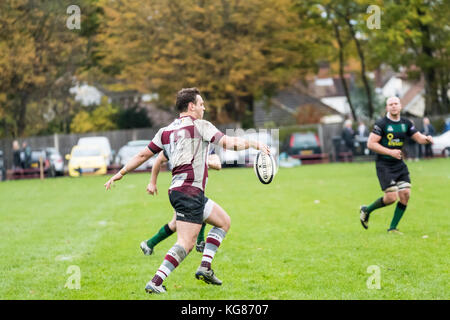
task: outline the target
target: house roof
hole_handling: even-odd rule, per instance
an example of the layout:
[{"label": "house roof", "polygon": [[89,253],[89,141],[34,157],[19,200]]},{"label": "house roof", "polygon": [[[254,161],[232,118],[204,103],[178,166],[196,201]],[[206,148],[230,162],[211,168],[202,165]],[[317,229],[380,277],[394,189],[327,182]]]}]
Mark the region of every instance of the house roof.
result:
[{"label": "house roof", "polygon": [[254,121],[255,125],[260,126],[267,122],[274,122],[280,125],[288,125],[296,123],[296,117],[299,107],[306,105],[313,105],[326,110],[331,114],[340,114],[336,110],[325,104],[317,98],[305,93],[301,92],[302,90],[296,87],[292,87],[280,91],[270,99],[268,107],[263,100],[259,101],[255,103],[254,114]]}]

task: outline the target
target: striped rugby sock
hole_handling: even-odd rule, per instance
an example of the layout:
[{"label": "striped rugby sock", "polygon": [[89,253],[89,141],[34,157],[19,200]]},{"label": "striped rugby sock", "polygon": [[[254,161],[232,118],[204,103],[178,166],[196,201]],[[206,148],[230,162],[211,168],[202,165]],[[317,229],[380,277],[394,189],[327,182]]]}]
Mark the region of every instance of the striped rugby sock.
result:
[{"label": "striped rugby sock", "polygon": [[175,244],[168,252],[165,257],[162,263],[152,280],[153,283],[158,286],[162,284],[162,283],[169,275],[184,259],[187,255],[186,251],[181,245]]},{"label": "striped rugby sock", "polygon": [[220,228],[214,227],[209,231],[209,232],[206,239],[206,243],[202,259],[201,266],[206,268],[211,269],[211,264],[215,254],[217,251],[227,232]]}]

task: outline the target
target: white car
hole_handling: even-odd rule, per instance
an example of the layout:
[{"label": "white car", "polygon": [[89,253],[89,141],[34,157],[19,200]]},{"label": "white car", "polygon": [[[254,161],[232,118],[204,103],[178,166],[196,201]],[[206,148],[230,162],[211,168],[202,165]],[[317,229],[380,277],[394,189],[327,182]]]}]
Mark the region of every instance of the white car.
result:
[{"label": "white car", "polygon": [[433,142],[432,147],[433,155],[437,155],[446,157],[450,157],[450,131],[448,131],[438,136],[433,137]]}]

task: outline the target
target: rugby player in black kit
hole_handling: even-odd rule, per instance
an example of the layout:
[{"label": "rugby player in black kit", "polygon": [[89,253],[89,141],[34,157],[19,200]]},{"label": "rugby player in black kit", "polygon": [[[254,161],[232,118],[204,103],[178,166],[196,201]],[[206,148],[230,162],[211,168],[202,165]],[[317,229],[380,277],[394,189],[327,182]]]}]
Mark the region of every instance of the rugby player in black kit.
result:
[{"label": "rugby player in black kit", "polygon": [[416,129],[411,121],[400,116],[402,106],[398,97],[389,97],[386,102],[386,116],[376,122],[372,131],[369,136],[367,145],[369,149],[377,153],[376,162],[376,170],[379,182],[384,195],[376,200],[371,204],[367,206],[364,205],[360,206],[360,220],[363,227],[367,230],[370,215],[372,211],[394,203],[398,200],[390,226],[388,230],[388,233],[403,234],[396,228],[406,209],[410,195],[411,182],[409,172],[407,167],[403,160],[402,153],[402,148],[405,142],[406,136],[410,137],[418,143],[423,144],[433,143],[432,137],[423,135]]}]

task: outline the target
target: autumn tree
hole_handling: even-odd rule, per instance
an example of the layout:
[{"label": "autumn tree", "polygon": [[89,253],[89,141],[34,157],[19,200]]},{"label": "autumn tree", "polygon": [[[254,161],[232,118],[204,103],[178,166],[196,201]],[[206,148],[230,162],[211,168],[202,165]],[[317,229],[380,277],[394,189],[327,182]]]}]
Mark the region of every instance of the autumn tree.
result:
[{"label": "autumn tree", "polygon": [[[60,1],[6,0],[0,2],[0,110],[2,117],[3,136],[22,136],[26,134],[35,133],[33,130],[27,131],[27,125],[32,123],[31,128],[38,128],[36,121],[43,121],[45,116],[49,122],[52,116],[67,115],[70,107],[68,87],[72,86],[73,77],[81,64],[85,63],[86,49],[86,38],[82,37],[79,30],[70,30],[66,25],[68,17],[67,9],[72,1]],[[64,127],[68,127],[69,119],[64,119]],[[33,115],[29,109],[29,105],[33,103]],[[89,4],[89,0],[82,0],[82,4]],[[37,119],[38,114],[41,118]]]},{"label": "autumn tree", "polygon": [[102,71],[115,78],[116,82],[109,87],[118,89],[129,88],[136,89],[142,92],[154,92],[159,94],[161,105],[172,106],[176,93],[180,88],[196,86],[205,94],[211,117],[241,121],[246,110],[251,107],[253,99],[273,92],[304,72],[313,64],[314,57],[309,46],[312,36],[303,33],[298,15],[292,9],[292,0],[249,0],[245,1],[179,0],[158,0],[147,2],[128,0],[122,2],[103,0],[101,3],[105,13],[98,40]]},{"label": "autumn tree", "polygon": [[369,38],[371,59],[380,64],[385,63],[397,70],[404,66],[409,72],[410,77],[417,78],[423,75],[425,82],[425,92],[426,114],[445,114],[450,112],[450,107],[448,95],[450,82],[450,37],[448,20],[450,5],[448,1],[415,0],[396,1],[386,0],[381,7],[382,11],[381,28],[372,30],[366,34]]},{"label": "autumn tree", "polygon": [[83,133],[99,131],[105,131],[118,129],[117,121],[117,117],[119,113],[119,108],[115,106],[108,102],[108,98],[103,95],[101,102],[99,106],[92,107],[91,111],[85,108],[79,111],[75,116],[72,121],[70,126],[71,132],[76,133]]}]

